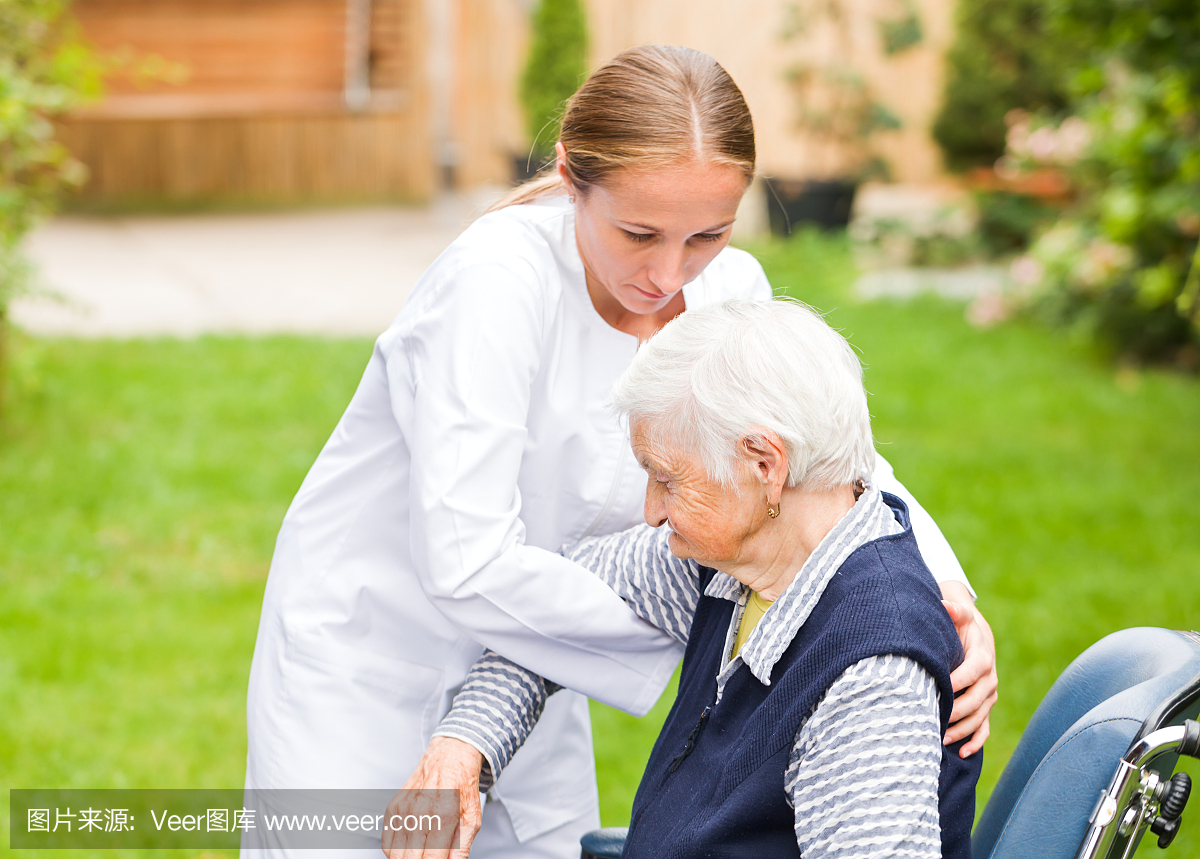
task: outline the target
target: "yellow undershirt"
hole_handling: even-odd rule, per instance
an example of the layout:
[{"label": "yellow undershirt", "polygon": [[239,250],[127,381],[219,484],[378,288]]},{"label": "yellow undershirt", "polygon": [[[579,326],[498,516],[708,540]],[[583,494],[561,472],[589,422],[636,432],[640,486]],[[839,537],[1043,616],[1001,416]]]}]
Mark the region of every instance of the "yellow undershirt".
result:
[{"label": "yellow undershirt", "polygon": [[743,613],[730,657],[732,659],[737,656],[747,640],[763,616],[773,603],[763,598],[755,591],[751,591]]}]

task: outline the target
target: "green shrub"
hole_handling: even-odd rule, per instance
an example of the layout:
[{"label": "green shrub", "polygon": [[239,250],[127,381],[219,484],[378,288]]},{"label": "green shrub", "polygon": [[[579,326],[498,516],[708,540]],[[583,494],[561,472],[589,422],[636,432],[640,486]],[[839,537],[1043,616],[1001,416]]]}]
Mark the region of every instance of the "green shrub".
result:
[{"label": "green shrub", "polygon": [[[1071,123],[1085,123],[1090,140],[1082,156],[1063,165],[1078,190],[1077,202],[1060,223],[1043,235],[1031,249],[1030,280],[1036,291],[1035,306],[1056,320],[1085,325],[1130,359],[1172,362],[1200,369],[1200,25],[1200,7],[1183,0],[1154,0],[1133,4],[1110,0],[1060,0],[1053,6],[1055,28],[1066,37],[1093,42],[1093,60],[1076,75],[1072,116],[1056,127],[1059,134]],[[1042,124],[1043,146],[1035,146],[1033,136],[1011,156],[1029,163],[1054,150],[1055,124]]]},{"label": "green shrub", "polygon": [[998,191],[976,193],[979,216],[978,229],[980,241],[988,256],[997,257],[1021,252],[1027,249],[1041,228],[1054,221],[1061,209],[1034,196]]},{"label": "green shrub", "polygon": [[1046,0],[957,0],[955,40],[948,53],[943,104],[933,126],[933,135],[942,150],[948,167],[958,170],[992,164],[1005,152],[1005,114],[1014,108],[1060,112],[1069,104],[1068,73],[1080,63],[1084,54],[1081,43],[1048,28]]},{"label": "green shrub", "polygon": [[51,117],[68,109],[82,97],[98,92],[98,69],[65,18],[67,0],[5,0],[0,5],[0,42],[5,50],[0,56],[0,307],[23,283],[29,269],[17,258],[16,244],[38,220],[51,212],[62,190],[79,185],[84,179],[83,167],[55,139]]},{"label": "green shrub", "polygon": [[51,116],[63,112],[82,97],[99,91],[98,67],[76,37],[66,16],[67,0],[1,0],[0,5],[0,119],[0,407],[3,403],[5,326],[8,301],[28,287],[33,271],[21,251],[21,240],[38,221],[52,211],[62,190],[81,185],[85,177],[84,168],[55,140]]},{"label": "green shrub", "polygon": [[535,154],[547,154],[558,140],[562,109],[566,101],[581,84],[587,71],[587,29],[585,15],[580,0],[540,0],[533,17],[533,40],[520,85],[520,98],[524,112],[529,143]]}]

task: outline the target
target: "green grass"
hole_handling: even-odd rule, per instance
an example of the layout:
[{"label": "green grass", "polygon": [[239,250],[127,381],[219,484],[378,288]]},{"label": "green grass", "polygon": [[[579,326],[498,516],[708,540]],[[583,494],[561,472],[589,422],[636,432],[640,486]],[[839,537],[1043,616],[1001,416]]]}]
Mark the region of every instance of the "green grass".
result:
[{"label": "green grass", "polygon": [[[9,413],[0,430],[0,697],[0,787],[239,787],[245,775],[245,691],[265,576],[278,525],[292,495],[336,422],[370,354],[370,341],[333,342],[287,338],[92,342],[22,339],[15,343]],[[8,791],[0,838],[6,848]]]},{"label": "green grass", "polygon": [[[245,774],[244,693],[265,575],[278,524],[294,492],[349,399],[369,355],[370,342],[292,338],[108,341],[19,339],[13,349],[8,413],[0,437],[0,787],[237,787]],[[775,285],[822,308],[864,356],[877,437],[901,478],[934,514],[964,563],[997,634],[1002,688],[987,751],[982,796],[986,796],[1038,700],[1065,665],[1096,638],[1127,626],[1200,627],[1200,513],[1192,498],[1200,479],[1200,384],[1195,378],[1114,369],[1087,348],[1022,321],[979,332],[964,323],[961,306],[937,301],[859,304],[847,297],[853,267],[841,243],[805,236],[756,249]],[[641,720],[593,707],[604,821],[625,822],[636,782],[667,706],[662,701],[653,716]],[[1168,856],[1200,857],[1200,818],[1194,809]],[[0,820],[0,843],[6,844],[7,813]]]}]

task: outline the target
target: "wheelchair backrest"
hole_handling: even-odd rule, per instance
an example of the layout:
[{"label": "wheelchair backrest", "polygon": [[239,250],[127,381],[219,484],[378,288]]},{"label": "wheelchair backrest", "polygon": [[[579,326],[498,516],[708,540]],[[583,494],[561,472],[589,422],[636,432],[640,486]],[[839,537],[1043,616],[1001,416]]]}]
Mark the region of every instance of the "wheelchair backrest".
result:
[{"label": "wheelchair backrest", "polygon": [[[974,859],[1073,859],[1087,828],[1089,816],[1133,739],[1153,729],[1152,720],[1178,725],[1184,718],[1195,718],[1200,707],[1200,635],[1153,628],[1134,628],[1111,634],[1088,649],[1065,670],[1037,708],[973,832]],[[1175,762],[1173,757],[1158,762],[1169,773]]]}]

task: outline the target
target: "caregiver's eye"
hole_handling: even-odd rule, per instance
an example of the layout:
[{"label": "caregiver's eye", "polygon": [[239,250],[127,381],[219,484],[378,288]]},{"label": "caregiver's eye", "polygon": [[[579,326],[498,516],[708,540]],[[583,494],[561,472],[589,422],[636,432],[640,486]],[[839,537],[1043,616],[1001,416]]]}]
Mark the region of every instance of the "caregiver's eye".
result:
[{"label": "caregiver's eye", "polygon": [[654,233],[638,233],[627,230],[623,230],[626,236],[632,241],[636,243],[643,243],[649,241],[654,237]]},{"label": "caregiver's eye", "polygon": [[725,236],[725,231],[719,231],[721,232],[709,233],[703,233],[697,234],[694,238],[701,242],[708,243],[720,241]]}]

